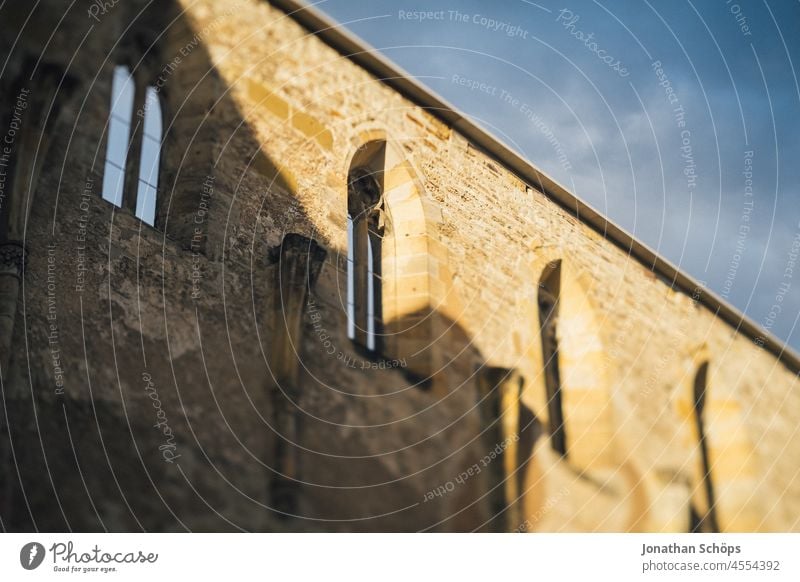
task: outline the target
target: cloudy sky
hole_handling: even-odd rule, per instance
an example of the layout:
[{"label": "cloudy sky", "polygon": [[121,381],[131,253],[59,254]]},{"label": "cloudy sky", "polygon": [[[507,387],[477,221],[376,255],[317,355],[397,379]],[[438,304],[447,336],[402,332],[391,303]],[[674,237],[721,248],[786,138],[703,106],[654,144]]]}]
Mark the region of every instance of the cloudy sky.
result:
[{"label": "cloudy sky", "polygon": [[[800,262],[793,270],[790,262],[800,249],[800,90],[795,65],[800,66],[800,1],[792,1],[624,2],[506,0],[493,2],[470,0],[325,0],[317,6],[498,136],[591,205],[751,316],[755,321],[800,350],[800,331],[795,330],[800,309]],[[781,294],[779,318],[772,324],[770,315]]]}]

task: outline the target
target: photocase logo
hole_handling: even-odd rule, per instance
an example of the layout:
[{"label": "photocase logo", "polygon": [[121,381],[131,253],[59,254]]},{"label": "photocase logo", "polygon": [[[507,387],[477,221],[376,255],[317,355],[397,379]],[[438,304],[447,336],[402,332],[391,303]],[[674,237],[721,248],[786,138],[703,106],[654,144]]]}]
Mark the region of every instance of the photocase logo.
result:
[{"label": "photocase logo", "polygon": [[23,546],[20,552],[20,562],[23,568],[27,570],[32,570],[41,565],[45,557],[45,549],[42,544],[35,542],[30,542]]}]

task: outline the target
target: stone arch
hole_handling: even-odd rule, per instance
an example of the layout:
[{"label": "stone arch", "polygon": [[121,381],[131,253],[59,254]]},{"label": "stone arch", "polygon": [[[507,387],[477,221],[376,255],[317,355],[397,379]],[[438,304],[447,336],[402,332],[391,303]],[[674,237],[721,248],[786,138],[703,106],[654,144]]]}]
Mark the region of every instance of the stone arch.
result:
[{"label": "stone arch", "polygon": [[[569,254],[554,247],[536,249],[537,256],[529,267],[537,286],[527,290],[523,308],[523,321],[537,333],[528,332],[530,343],[526,356],[529,365],[523,399],[545,426],[550,423],[544,362],[537,301],[540,285],[552,288],[551,276],[557,263],[560,274],[558,288],[558,321],[556,327],[562,407],[566,439],[566,455],[562,455],[553,444],[541,439],[536,445],[525,475],[524,494],[525,522],[531,531],[640,531],[646,528],[649,498],[640,468],[634,459],[622,456],[615,424],[614,405],[609,371],[613,369],[603,340],[600,315],[587,290],[591,284],[590,274],[578,271],[570,260]],[[594,513],[581,512],[588,502],[598,509]]]},{"label": "stone arch", "polygon": [[[366,164],[381,185],[381,206],[384,213],[381,253],[381,285],[383,330],[381,355],[385,358],[401,360],[403,368],[422,378],[428,378],[435,370],[433,353],[434,329],[434,312],[437,307],[437,300],[443,295],[451,282],[447,268],[447,258],[443,246],[436,241],[434,225],[441,221],[440,211],[427,199],[420,174],[403,155],[401,148],[380,129],[369,129],[358,132],[347,155],[343,173],[346,177],[361,164]],[[347,180],[341,180],[345,200]]]},{"label": "stone arch", "polygon": [[[118,165],[123,169],[118,201],[103,197],[153,227],[164,225],[159,210],[160,200],[156,200],[154,213],[140,199],[140,192],[143,197],[161,198],[163,191],[163,153],[168,116],[168,99],[171,84],[183,73],[170,61],[182,45],[172,39],[175,33],[165,34],[163,28],[164,19],[171,20],[177,16],[177,4],[172,0],[148,7],[143,10],[126,7],[125,20],[130,22],[130,26],[123,32],[105,64],[103,83],[112,87],[119,70],[125,70],[131,100],[129,125],[124,151],[119,154],[123,159]],[[155,194],[151,192],[145,194],[141,178],[142,161],[149,161],[143,152],[147,139],[145,132],[157,116],[160,125],[157,169],[154,173],[151,163],[146,169],[150,183],[157,186]],[[103,136],[106,143],[101,149],[107,161],[112,132],[114,101],[113,95],[105,102],[108,109],[107,125]],[[106,174],[110,169],[107,163],[102,163],[104,186]],[[185,95],[176,94],[175,98],[185,99]]]},{"label": "stone arch", "polygon": [[[614,436],[611,399],[607,371],[608,367],[597,314],[587,293],[580,273],[575,270],[568,257],[549,255],[536,260],[533,272],[537,273],[536,293],[558,261],[560,272],[558,321],[556,327],[556,339],[558,343],[558,365],[560,374],[562,410],[567,438],[566,450],[569,463],[579,471],[596,470],[614,465],[612,440]],[[537,401],[534,407],[538,417],[549,423],[545,386],[543,352],[540,344],[534,364],[539,371],[534,377],[539,379],[531,389],[534,393],[528,397]],[[538,325],[538,317],[529,320],[529,325]]]}]

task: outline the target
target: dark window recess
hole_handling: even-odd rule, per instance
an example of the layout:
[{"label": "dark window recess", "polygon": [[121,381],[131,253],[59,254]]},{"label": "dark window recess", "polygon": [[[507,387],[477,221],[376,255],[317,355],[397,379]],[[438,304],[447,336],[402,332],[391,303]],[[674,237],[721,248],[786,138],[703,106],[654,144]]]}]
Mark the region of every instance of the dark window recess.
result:
[{"label": "dark window recess", "polygon": [[720,532],[716,512],[716,502],[711,469],[708,442],[705,432],[704,414],[707,390],[708,372],[708,363],[704,362],[700,367],[695,377],[693,392],[693,403],[695,423],[699,442],[701,461],[702,490],[705,497],[705,504],[706,510],[704,514],[699,512],[693,504],[690,510],[691,532]]},{"label": "dark window recess", "polygon": [[559,350],[557,333],[559,306],[561,261],[554,261],[545,268],[539,284],[538,295],[538,303],[545,382],[550,435],[552,448],[563,457],[567,458],[567,437],[564,422],[562,398],[561,373],[559,366]]}]

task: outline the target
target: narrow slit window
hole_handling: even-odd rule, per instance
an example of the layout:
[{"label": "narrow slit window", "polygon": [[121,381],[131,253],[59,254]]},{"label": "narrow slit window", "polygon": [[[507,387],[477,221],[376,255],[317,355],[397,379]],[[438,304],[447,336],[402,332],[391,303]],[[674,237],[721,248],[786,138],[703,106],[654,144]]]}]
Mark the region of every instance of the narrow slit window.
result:
[{"label": "narrow slit window", "polygon": [[702,490],[705,497],[705,512],[698,512],[696,508],[691,507],[692,517],[691,532],[720,532],[716,514],[716,506],[715,493],[713,484],[708,442],[705,430],[705,406],[707,393],[708,375],[708,362],[704,362],[699,368],[695,378],[693,390],[693,402],[696,431],[700,451]]},{"label": "narrow slit window", "polygon": [[108,136],[103,178],[102,195],[103,199],[114,204],[118,207],[122,206],[125,177],[126,160],[129,146],[134,100],[134,84],[128,67],[120,65],[115,67],[112,80],[111,103]]},{"label": "narrow slit window", "polygon": [[372,246],[372,241],[368,239],[366,244],[367,246],[367,318],[366,345],[369,351],[375,351],[376,347],[376,338],[375,319],[376,315],[375,308],[375,269]]},{"label": "narrow slit window", "polygon": [[163,129],[161,107],[157,91],[152,85],[146,88],[143,128],[136,205],[136,216],[151,226],[155,225],[156,206],[162,135]]},{"label": "narrow slit window", "polygon": [[356,340],[355,307],[355,260],[354,237],[354,224],[353,219],[348,213],[347,220],[347,327],[348,339],[352,340]]},{"label": "narrow slit window", "polygon": [[347,301],[348,337],[366,348],[369,352],[379,352],[382,327],[381,292],[382,287],[381,272],[381,246],[383,234],[381,215],[381,187],[372,173],[364,169],[356,169],[350,172],[348,187],[348,209],[347,228],[348,232],[347,287]]},{"label": "narrow slit window", "polygon": [[550,436],[552,449],[563,457],[567,458],[567,439],[562,398],[561,373],[559,365],[559,349],[557,331],[559,311],[560,279],[560,261],[555,261],[546,267],[539,284],[538,301],[542,350]]}]

